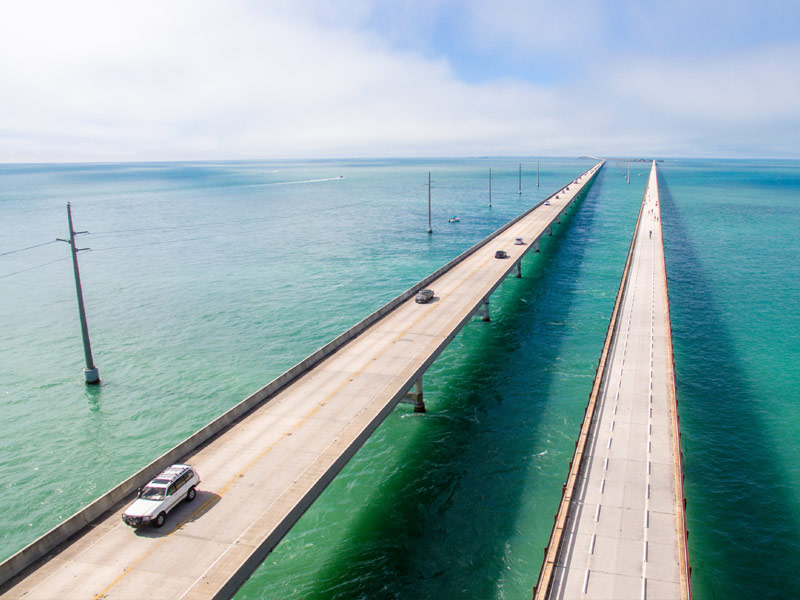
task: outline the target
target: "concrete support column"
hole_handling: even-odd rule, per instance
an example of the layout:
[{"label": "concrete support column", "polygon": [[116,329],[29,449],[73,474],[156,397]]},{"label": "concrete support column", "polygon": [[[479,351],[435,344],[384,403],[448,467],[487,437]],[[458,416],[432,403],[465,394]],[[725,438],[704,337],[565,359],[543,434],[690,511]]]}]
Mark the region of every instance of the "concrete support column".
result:
[{"label": "concrete support column", "polygon": [[548,226],[545,233],[550,236],[552,236],[552,225],[548,225]]},{"label": "concrete support column", "polygon": [[426,409],[423,398],[423,385],[422,376],[415,382],[414,389],[414,413],[425,413]]},{"label": "concrete support column", "polygon": [[99,372],[96,367],[91,369],[84,368],[83,371],[86,384],[95,384],[99,383]]},{"label": "concrete support column", "polygon": [[559,224],[561,223],[561,213],[559,212],[556,218],[556,223]]},{"label": "concrete support column", "polygon": [[516,265],[516,276],[517,278],[521,278],[522,277],[521,270],[521,261],[518,261]]},{"label": "concrete support column", "polygon": [[484,300],[481,310],[481,315],[482,319],[485,323],[490,321],[489,306],[489,302],[488,298]]},{"label": "concrete support column", "polygon": [[534,251],[536,252],[540,252],[539,245],[539,239],[537,239],[534,243]]},{"label": "concrete support column", "polygon": [[413,403],[415,413],[425,413],[426,409],[423,397],[423,383],[421,375],[420,377],[415,383],[412,391],[406,392],[405,398],[408,403]]}]

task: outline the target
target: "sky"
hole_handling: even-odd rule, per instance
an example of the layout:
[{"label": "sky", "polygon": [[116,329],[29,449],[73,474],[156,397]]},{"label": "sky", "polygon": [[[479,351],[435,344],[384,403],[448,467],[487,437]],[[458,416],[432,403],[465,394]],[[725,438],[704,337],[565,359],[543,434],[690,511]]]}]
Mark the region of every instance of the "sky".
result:
[{"label": "sky", "polygon": [[702,0],[161,0],[0,0],[0,162],[48,162],[472,156],[580,156],[800,158],[800,1],[734,0],[713,3]]}]

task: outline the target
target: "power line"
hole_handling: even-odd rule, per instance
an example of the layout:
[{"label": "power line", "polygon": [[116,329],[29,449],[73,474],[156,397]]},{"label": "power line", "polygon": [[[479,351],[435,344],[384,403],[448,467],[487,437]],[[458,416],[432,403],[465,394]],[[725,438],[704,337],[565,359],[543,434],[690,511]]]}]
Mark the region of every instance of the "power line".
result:
[{"label": "power line", "polygon": [[[257,227],[259,228],[246,229],[229,232],[222,232],[209,235],[175,238],[165,240],[145,242],[135,244],[93,248],[94,251],[104,251],[122,249],[129,249],[141,247],[210,239],[232,235],[240,235],[257,232],[263,232],[273,228]],[[296,215],[285,215],[280,217],[270,217],[217,224],[206,224],[198,227],[216,227],[216,228],[244,223],[271,221],[296,218]],[[318,211],[316,214],[344,208],[350,208],[373,202],[375,200],[367,200],[345,205],[341,205]],[[143,229],[140,231],[170,231],[171,229],[152,228],[150,229]],[[102,237],[92,233],[94,238]]]},{"label": "power line", "polygon": [[24,251],[48,245],[56,242],[57,240],[52,241],[43,243],[15,250],[0,253],[0,256],[4,256]]},{"label": "power line", "polygon": [[[214,227],[215,228],[268,221],[275,221],[296,218],[295,214],[272,216],[260,218],[244,219],[233,221],[169,227],[153,227],[122,230],[116,230],[102,231],[92,234],[93,239],[99,239],[117,234],[152,232],[162,232],[181,231]],[[246,234],[254,232],[264,231],[264,227],[232,232],[224,232],[210,235],[176,238],[165,240],[146,242],[135,244],[93,248],[93,251],[105,251],[123,249],[131,249],[141,247],[210,239],[233,234]],[[416,194],[416,185],[413,190],[408,189],[391,194],[347,204],[331,206],[316,211],[316,214],[361,206],[367,204],[390,200]],[[0,279],[19,274],[65,260],[70,257],[64,257],[11,273],[0,275]],[[48,242],[16,250],[0,253],[1,256],[36,248],[54,243],[58,240]]]},{"label": "power line", "polygon": [[178,243],[188,241],[193,241],[209,239],[216,237],[241,233],[244,234],[256,231],[261,231],[261,229],[255,230],[246,230],[235,232],[222,233],[215,235],[196,237],[181,238],[164,240],[159,241],[145,242],[137,244],[103,247],[91,249],[95,252],[98,252],[121,249],[129,249],[150,246],[160,245],[172,243]]},{"label": "power line", "polygon": [[[211,223],[183,226],[155,228],[145,228],[100,232],[91,236],[95,239],[106,237],[112,237],[104,234],[147,232],[162,232],[177,231],[215,227],[221,227],[268,221],[283,220],[296,217],[296,215],[284,215],[241,220],[219,223]],[[92,251],[102,251],[122,249],[131,249],[140,247],[209,239],[232,234],[245,234],[264,230],[264,227],[232,232],[226,232],[210,235],[176,238],[165,240],[146,242],[135,244],[95,248]],[[414,193],[407,190],[376,199],[370,199],[343,205],[338,205],[319,210],[316,214],[360,206],[365,204],[388,200]],[[62,258],[0,276],[1,279],[43,267],[66,259]],[[16,250],[0,253],[3,256],[48,245],[57,242],[58,240],[47,242]]]},{"label": "power line", "polygon": [[[149,227],[133,229],[119,230],[97,231],[93,232],[93,239],[100,239],[106,237],[111,237],[115,234],[120,234],[150,232],[161,232],[178,231],[209,228],[214,228],[239,225],[249,223],[283,220],[297,217],[296,214],[281,215],[223,222],[213,222],[190,225],[158,227]],[[315,211],[315,214],[350,208],[379,201],[391,200],[400,197],[413,194],[414,192],[410,190],[405,190],[397,193],[386,195],[376,199],[370,199],[342,205],[329,206]]]},{"label": "power line", "polygon": [[69,259],[71,257],[67,256],[45,263],[14,272],[3,275],[0,275],[0,279],[8,277],[22,273],[28,271],[36,269],[58,262]]}]

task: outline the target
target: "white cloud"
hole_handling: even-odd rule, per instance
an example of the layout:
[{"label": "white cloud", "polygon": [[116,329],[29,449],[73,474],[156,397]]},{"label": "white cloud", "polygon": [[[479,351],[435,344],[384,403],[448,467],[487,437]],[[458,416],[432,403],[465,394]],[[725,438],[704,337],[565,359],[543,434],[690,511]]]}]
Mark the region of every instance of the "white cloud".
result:
[{"label": "white cloud", "polygon": [[479,151],[508,143],[497,135],[506,135],[514,116],[524,119],[521,108],[551,102],[551,94],[515,84],[470,86],[457,81],[446,62],[394,51],[373,36],[322,26],[317,22],[283,10],[271,15],[248,11],[245,4],[216,5],[210,2],[82,4],[76,13],[63,9],[42,19],[43,3],[25,4],[2,28],[2,60],[0,128],[6,138],[5,160],[59,159],[78,144],[87,159],[335,155],[339,153],[370,154],[458,152],[469,146]]},{"label": "white cloud", "polygon": [[760,156],[797,156],[800,128],[800,104],[796,100],[800,95],[800,44],[784,44],[739,51],[723,57],[714,56],[679,59],[660,57],[627,57],[596,70],[576,94],[593,94],[596,99],[595,116],[600,119],[604,115],[609,130],[603,132],[609,144],[621,149],[621,141],[631,144],[630,151],[646,148],[648,138],[653,140],[650,152],[670,155]]},{"label": "white cloud", "polygon": [[[701,134],[712,131],[729,147],[745,148],[754,128],[774,132],[797,120],[797,46],[787,45],[738,55],[733,64],[718,58],[680,62],[604,54],[568,73],[566,85],[538,85],[521,78],[470,84],[460,81],[446,57],[398,47],[364,25],[375,18],[376,4],[361,0],[338,12],[338,3],[278,1],[265,4],[203,0],[93,2],[81,0],[69,3],[31,0],[0,8],[0,161],[197,159],[341,156],[626,153],[702,153],[713,147]],[[540,2],[528,17],[538,19],[540,31],[557,30],[550,38],[582,33],[594,41],[606,34],[592,31],[592,12],[564,26],[561,14],[544,13]],[[517,28],[490,17],[485,25],[495,38],[505,36],[520,52],[532,47],[522,20]],[[759,139],[755,155],[797,148],[795,134],[783,132],[781,139]],[[464,15],[477,20],[476,3],[464,2]],[[452,10],[459,2],[441,0],[432,6]],[[593,55],[591,44],[580,51]]]}]

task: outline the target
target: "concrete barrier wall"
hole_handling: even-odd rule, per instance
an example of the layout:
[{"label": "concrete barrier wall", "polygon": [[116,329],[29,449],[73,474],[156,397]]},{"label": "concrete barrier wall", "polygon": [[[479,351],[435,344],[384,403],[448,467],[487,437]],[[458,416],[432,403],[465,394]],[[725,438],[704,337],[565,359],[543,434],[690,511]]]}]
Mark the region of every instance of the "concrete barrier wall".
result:
[{"label": "concrete barrier wall", "polygon": [[[49,553],[131,495],[161,471],[212,438],[339,349],[399,305],[461,262],[536,209],[545,201],[555,196],[555,192],[518,216],[416,284],[316,351],[177,445],[131,476],[0,564],[0,586]],[[596,166],[594,172],[584,185],[579,195],[590,186],[600,167]],[[560,186],[559,192],[566,186]]]}]

